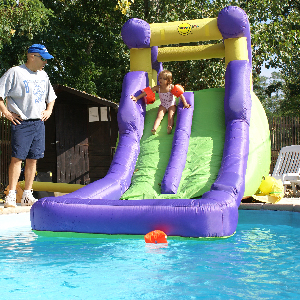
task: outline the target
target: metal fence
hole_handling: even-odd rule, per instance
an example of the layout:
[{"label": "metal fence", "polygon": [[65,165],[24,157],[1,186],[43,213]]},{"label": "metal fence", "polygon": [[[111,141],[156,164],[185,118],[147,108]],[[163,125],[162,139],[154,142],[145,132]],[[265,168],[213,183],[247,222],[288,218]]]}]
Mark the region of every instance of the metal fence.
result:
[{"label": "metal fence", "polygon": [[10,139],[10,134],[11,122],[5,118],[0,115],[0,185],[1,183],[0,190],[1,190],[7,186],[8,184],[8,171],[11,154]]},{"label": "metal fence", "polygon": [[271,159],[270,174],[272,174],[279,154],[281,148],[285,146],[294,145],[299,145],[300,142],[299,117],[272,117],[268,119],[269,123],[270,132],[271,146]]}]

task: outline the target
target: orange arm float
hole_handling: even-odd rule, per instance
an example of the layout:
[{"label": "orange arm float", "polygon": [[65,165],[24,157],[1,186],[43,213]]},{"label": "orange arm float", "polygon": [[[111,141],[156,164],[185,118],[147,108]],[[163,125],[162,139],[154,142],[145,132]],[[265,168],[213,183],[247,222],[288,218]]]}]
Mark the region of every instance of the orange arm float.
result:
[{"label": "orange arm float", "polygon": [[146,94],[146,98],[145,96],[146,102],[146,104],[153,104],[155,101],[155,94],[152,90],[151,87],[147,87],[143,90]]},{"label": "orange arm float", "polygon": [[171,91],[171,92],[174,96],[179,97],[184,93],[184,88],[180,85],[176,84],[172,90]]}]

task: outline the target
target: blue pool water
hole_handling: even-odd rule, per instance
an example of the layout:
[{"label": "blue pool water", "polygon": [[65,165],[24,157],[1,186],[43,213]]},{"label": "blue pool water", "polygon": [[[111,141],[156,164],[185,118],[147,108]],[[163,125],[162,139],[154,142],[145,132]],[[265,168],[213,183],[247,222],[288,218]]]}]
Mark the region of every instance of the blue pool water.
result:
[{"label": "blue pool water", "polygon": [[206,240],[168,238],[168,244],[145,244],[143,237],[133,238],[121,236],[106,238],[60,238],[37,236],[30,228],[29,214],[11,215],[0,215],[0,299],[56,299],[190,299],[298,299],[300,295],[300,214],[289,212],[255,211],[240,211],[239,223],[236,234],[228,239]]}]

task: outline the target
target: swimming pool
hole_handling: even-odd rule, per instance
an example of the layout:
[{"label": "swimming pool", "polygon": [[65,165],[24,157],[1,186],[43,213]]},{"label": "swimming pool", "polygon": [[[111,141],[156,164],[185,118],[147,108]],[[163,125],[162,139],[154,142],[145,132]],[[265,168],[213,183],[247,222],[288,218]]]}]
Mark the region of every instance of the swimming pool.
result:
[{"label": "swimming pool", "polygon": [[298,288],[300,281],[300,214],[291,212],[257,211],[245,211],[241,210],[236,234],[228,239],[206,240],[176,238],[168,237],[168,244],[145,244],[142,236],[136,238],[115,236],[99,238],[55,238],[37,236],[30,228],[29,213],[0,216],[0,278],[1,292],[0,299],[163,299],[271,299],[300,298]]}]

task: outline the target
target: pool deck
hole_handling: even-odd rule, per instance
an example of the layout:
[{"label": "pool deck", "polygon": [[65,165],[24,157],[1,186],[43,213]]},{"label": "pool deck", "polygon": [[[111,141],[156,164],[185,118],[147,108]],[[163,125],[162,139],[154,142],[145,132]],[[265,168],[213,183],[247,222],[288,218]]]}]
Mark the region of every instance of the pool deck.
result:
[{"label": "pool deck", "polygon": [[283,198],[278,202],[274,204],[270,203],[243,203],[242,202],[238,209],[245,210],[264,210],[283,211],[287,211],[300,212],[300,198]]},{"label": "pool deck", "polygon": [[[279,201],[279,202],[275,204],[265,203],[243,203],[242,202],[238,209],[245,210],[270,210],[285,211],[289,211],[300,212],[300,198],[284,198]],[[18,214],[20,213],[29,212],[31,207],[29,206],[21,206],[19,203],[16,208],[4,208],[4,204],[0,202],[0,215],[3,214]]]},{"label": "pool deck", "polygon": [[31,208],[31,206],[22,206],[19,204],[18,203],[16,208],[9,207],[11,208],[4,208],[4,203],[0,203],[0,215],[3,214],[17,214],[27,212],[29,212]]}]

